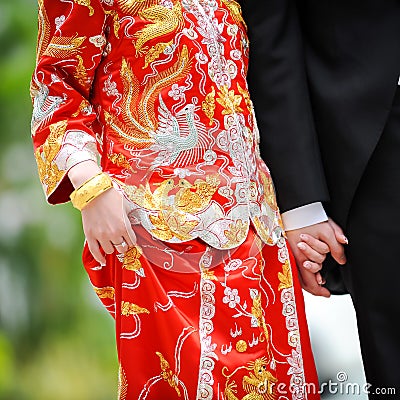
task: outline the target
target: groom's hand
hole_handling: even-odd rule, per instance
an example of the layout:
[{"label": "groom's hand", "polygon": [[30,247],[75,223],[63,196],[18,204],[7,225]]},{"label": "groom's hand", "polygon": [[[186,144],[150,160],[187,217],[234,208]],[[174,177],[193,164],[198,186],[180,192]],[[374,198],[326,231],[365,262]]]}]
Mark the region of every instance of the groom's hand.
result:
[{"label": "groom's hand", "polygon": [[326,297],[330,296],[329,290],[323,287],[324,282],[320,273],[321,268],[327,254],[330,252],[333,258],[340,264],[346,264],[346,259],[344,249],[344,244],[347,244],[347,240],[342,230],[333,220],[329,219],[328,221],[298,229],[287,231],[288,241],[297,264],[300,279],[303,289],[314,295]]}]

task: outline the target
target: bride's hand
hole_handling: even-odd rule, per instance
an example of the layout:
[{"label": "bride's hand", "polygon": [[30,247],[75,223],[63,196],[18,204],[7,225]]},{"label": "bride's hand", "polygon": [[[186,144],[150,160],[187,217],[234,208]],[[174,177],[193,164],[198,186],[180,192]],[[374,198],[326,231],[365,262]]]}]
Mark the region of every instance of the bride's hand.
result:
[{"label": "bride's hand", "polygon": [[[102,248],[105,254],[112,254],[116,249],[118,253],[123,253],[136,242],[136,237],[129,222],[126,210],[124,206],[124,198],[122,194],[113,187],[97,197],[84,207],[81,212],[82,218],[83,229],[89,249],[95,259],[101,264],[105,264],[106,260],[104,255],[101,250]],[[101,172],[97,164],[91,161],[86,161],[77,165],[70,170],[68,175],[74,187],[78,187],[88,179]]]},{"label": "bride's hand", "polygon": [[101,264],[105,264],[105,258],[100,249],[101,247],[106,254],[112,254],[116,249],[118,253],[125,253],[128,248],[134,245],[136,241],[135,235],[129,222],[124,206],[123,196],[116,189],[111,188],[93,200],[81,211],[83,228],[89,249],[95,259]]}]

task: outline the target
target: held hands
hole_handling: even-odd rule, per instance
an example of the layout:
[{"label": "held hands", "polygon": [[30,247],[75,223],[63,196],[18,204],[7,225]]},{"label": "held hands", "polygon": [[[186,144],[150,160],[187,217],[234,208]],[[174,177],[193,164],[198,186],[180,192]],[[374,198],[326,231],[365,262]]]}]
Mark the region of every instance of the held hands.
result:
[{"label": "held hands", "polygon": [[302,286],[308,292],[317,296],[330,297],[329,290],[321,286],[325,283],[322,278],[320,271],[327,254],[330,252],[332,257],[341,265],[346,264],[346,258],[344,252],[344,245],[348,243],[346,238],[342,230],[330,217],[328,221],[287,232],[288,241],[296,261]]},{"label": "held hands", "polygon": [[[81,211],[83,229],[89,249],[95,259],[101,264],[105,264],[106,260],[101,248],[106,254],[112,254],[116,249],[118,253],[125,253],[136,241],[136,237],[129,221],[125,207],[123,195],[114,188],[110,188],[89,202]],[[74,187],[78,187],[101,171],[95,162],[91,161],[85,161],[71,168],[68,175]]]}]

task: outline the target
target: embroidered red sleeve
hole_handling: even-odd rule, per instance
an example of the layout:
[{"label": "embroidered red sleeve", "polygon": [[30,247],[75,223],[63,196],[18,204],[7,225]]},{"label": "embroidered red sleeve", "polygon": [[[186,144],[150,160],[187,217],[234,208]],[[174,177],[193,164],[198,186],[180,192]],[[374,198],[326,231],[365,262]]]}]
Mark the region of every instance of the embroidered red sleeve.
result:
[{"label": "embroidered red sleeve", "polygon": [[93,124],[96,119],[96,115],[90,103],[91,86],[106,43],[105,28],[106,15],[99,0],[66,2],[58,0],[38,0],[38,32],[36,65],[32,76],[30,92],[33,104],[31,127],[33,145],[40,178],[47,200],[51,204],[66,202],[73,188],[66,174],[71,167],[85,160],[97,160],[98,152]]}]

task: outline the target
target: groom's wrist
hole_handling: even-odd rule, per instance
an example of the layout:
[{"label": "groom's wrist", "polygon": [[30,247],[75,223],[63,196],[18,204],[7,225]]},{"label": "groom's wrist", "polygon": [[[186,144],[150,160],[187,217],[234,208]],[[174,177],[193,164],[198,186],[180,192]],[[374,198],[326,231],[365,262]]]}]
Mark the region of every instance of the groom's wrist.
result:
[{"label": "groom's wrist", "polygon": [[284,226],[285,230],[288,231],[302,228],[319,223],[327,221],[328,217],[325,211],[321,202],[315,202],[295,208],[282,213],[282,219]]}]

